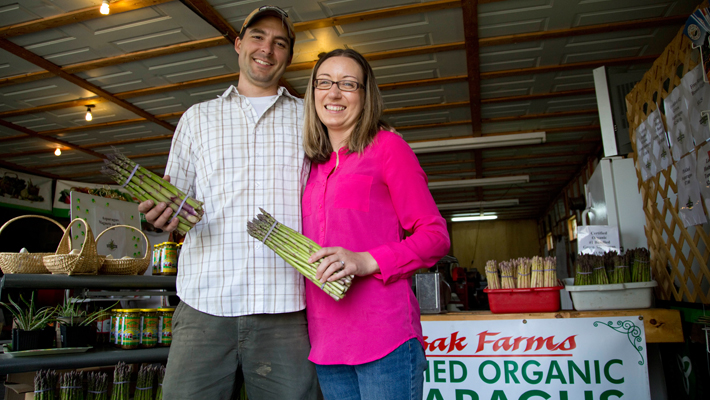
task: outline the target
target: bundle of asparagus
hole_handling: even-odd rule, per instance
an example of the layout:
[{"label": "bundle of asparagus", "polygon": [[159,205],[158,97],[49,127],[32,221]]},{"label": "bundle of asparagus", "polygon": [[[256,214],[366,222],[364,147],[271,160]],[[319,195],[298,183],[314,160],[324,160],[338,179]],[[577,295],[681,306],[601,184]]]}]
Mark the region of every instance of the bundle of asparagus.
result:
[{"label": "bundle of asparagus", "polygon": [[156,372],[156,368],[150,365],[144,364],[140,368],[138,374],[137,382],[134,395],[134,400],[153,400],[153,382]]},{"label": "bundle of asparagus", "polygon": [[593,264],[592,278],[593,284],[599,285],[602,284],[608,284],[609,282],[607,275],[603,256],[591,256]]},{"label": "bundle of asparagus", "polygon": [[110,176],[113,180],[122,185],[137,198],[141,201],[152,200],[156,203],[165,202],[177,215],[179,222],[177,232],[184,235],[201,220],[204,213],[202,208],[203,203],[190,197],[165,180],[137,164],[116,150],[115,154],[107,155],[108,159],[104,160],[105,166],[101,169],[102,173]]},{"label": "bundle of asparagus", "polygon": [[83,400],[83,372],[71,371],[61,375],[60,380],[60,400]]},{"label": "bundle of asparagus", "polygon": [[630,272],[628,267],[627,258],[626,256],[619,256],[615,256],[613,261],[614,269],[610,279],[610,283],[616,284],[621,283],[625,283],[630,282]]},{"label": "bundle of asparagus", "polygon": [[34,379],[34,400],[55,400],[55,394],[58,378],[57,372],[53,370],[38,370]]},{"label": "bundle of asparagus", "polygon": [[543,261],[543,287],[554,287],[558,285],[556,269],[556,257],[546,257]]},{"label": "bundle of asparagus", "polygon": [[531,275],[531,283],[530,287],[533,288],[544,287],[544,258],[536,256],[532,258]]},{"label": "bundle of asparagus", "polygon": [[280,223],[264,210],[260,208],[261,214],[247,224],[247,231],[249,235],[264,243],[299,272],[337,301],[343,298],[351,283],[354,276],[350,275],[336,281],[321,283],[315,278],[316,270],[321,261],[321,259],[310,265],[307,261],[312,254],[322,248],[307,237]]},{"label": "bundle of asparagus", "polygon": [[96,372],[91,372],[87,375],[88,387],[87,395],[86,400],[108,400],[108,376],[106,373]]},{"label": "bundle of asparagus", "polygon": [[531,278],[532,260],[525,258],[519,258],[517,266],[517,288],[531,288]]},{"label": "bundle of asparagus", "polygon": [[615,264],[614,266],[615,257],[619,255],[616,251],[612,250],[607,252],[602,256],[607,276],[610,281],[615,269]]},{"label": "bundle of asparagus", "polygon": [[128,365],[121,361],[119,361],[114,370],[113,390],[112,391],[111,400],[129,400],[129,391],[130,379],[132,371],[132,366]]},{"label": "bundle of asparagus", "polygon": [[631,282],[646,282],[651,281],[650,267],[649,258],[649,251],[644,248],[637,248],[632,251],[633,255],[633,261],[631,273]]},{"label": "bundle of asparagus", "polygon": [[486,262],[485,271],[486,277],[488,284],[488,289],[501,289],[500,279],[499,281],[498,271],[495,260],[490,260]]},{"label": "bundle of asparagus", "polygon": [[514,264],[511,262],[500,262],[499,266],[501,277],[501,283],[502,289],[516,289],[514,278],[515,274],[514,269]]},{"label": "bundle of asparagus", "polygon": [[155,400],[163,400],[163,389],[162,391],[164,377],[165,375],[165,366],[160,366],[157,371],[157,386]]},{"label": "bundle of asparagus", "polygon": [[589,285],[593,284],[592,277],[593,273],[592,268],[592,260],[590,255],[579,255],[576,260],[575,265],[575,274],[574,285]]}]

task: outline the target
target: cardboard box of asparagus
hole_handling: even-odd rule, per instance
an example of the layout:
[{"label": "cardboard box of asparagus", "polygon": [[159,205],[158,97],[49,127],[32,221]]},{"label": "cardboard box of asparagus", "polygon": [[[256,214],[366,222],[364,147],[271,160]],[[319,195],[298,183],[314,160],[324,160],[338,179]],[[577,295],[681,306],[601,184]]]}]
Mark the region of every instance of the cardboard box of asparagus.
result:
[{"label": "cardboard box of asparagus", "polygon": [[353,275],[346,276],[336,281],[321,283],[315,277],[316,270],[322,259],[310,264],[307,261],[313,253],[321,249],[320,246],[305,236],[282,224],[260,207],[261,214],[246,224],[249,235],[262,242],[309,280],[315,284],[337,301],[344,297],[353,280]]},{"label": "cardboard box of asparagus", "polygon": [[653,288],[657,286],[657,282],[651,279],[651,274],[648,249],[642,248],[627,250],[623,256],[614,251],[608,252],[603,255],[578,255],[575,264],[575,277],[564,279],[565,289],[570,293],[574,307],[577,311],[598,310],[650,308],[653,302]]},{"label": "cardboard box of asparagus", "polygon": [[108,159],[104,160],[105,166],[101,169],[102,173],[109,176],[120,185],[124,187],[140,201],[153,200],[155,204],[163,201],[172,209],[179,220],[177,232],[183,236],[200,221],[204,213],[201,202],[188,196],[167,181],[131,160],[116,150],[114,154],[107,155]]},{"label": "cardboard box of asparagus", "polygon": [[486,263],[485,271],[488,287],[483,291],[487,293],[491,313],[520,313],[543,312],[555,312],[560,310],[560,291],[563,287],[556,274],[556,259],[552,257],[536,257],[530,258],[521,258],[498,262],[491,260]]}]

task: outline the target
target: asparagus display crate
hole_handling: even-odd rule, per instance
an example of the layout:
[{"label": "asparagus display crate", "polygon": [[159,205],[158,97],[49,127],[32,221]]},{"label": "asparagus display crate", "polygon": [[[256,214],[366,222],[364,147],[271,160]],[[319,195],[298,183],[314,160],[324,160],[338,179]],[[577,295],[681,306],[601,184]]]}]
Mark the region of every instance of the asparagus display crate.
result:
[{"label": "asparagus display crate", "polygon": [[555,312],[560,310],[560,290],[564,288],[560,286],[554,287],[532,288],[508,289],[483,289],[487,294],[491,312],[496,314],[515,313]]},{"label": "asparagus display crate", "polygon": [[650,308],[653,304],[653,288],[659,285],[656,281],[644,282],[620,283],[614,283],[606,285],[574,285],[574,278],[564,278],[565,288],[572,297],[572,301],[575,310],[580,311],[607,310],[625,310],[635,308]]},{"label": "asparagus display crate", "polygon": [[571,295],[574,308],[579,311],[605,310],[626,309],[639,309],[652,307],[653,297],[653,289],[658,285],[656,281],[597,285],[574,285],[574,278],[564,278],[565,288]]}]

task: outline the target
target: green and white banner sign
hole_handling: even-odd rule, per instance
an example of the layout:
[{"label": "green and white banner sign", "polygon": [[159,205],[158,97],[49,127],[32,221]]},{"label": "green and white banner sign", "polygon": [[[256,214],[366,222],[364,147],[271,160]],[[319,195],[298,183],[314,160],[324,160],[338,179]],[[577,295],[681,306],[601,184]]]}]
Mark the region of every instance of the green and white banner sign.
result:
[{"label": "green and white banner sign", "polygon": [[597,400],[626,399],[645,400],[650,398],[644,326],[639,317],[602,317],[590,318],[466,321],[422,321],[428,367],[425,373],[424,400]]}]

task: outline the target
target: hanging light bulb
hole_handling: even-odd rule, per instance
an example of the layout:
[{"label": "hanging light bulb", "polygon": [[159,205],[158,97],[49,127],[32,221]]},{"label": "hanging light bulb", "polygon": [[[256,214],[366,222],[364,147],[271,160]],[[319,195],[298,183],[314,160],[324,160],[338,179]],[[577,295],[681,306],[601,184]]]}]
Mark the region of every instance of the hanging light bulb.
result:
[{"label": "hanging light bulb", "polygon": [[61,149],[60,148],[56,148],[55,153],[54,151],[55,156],[59,156],[63,153],[61,153]]},{"label": "hanging light bulb", "polygon": [[110,0],[103,0],[100,9],[100,13],[103,15],[108,15],[110,11],[109,8],[109,4]]},{"label": "hanging light bulb", "polygon": [[92,108],[96,106],[93,105],[87,105],[87,111],[85,116],[85,120],[88,121],[92,121],[93,117],[91,111]]}]

